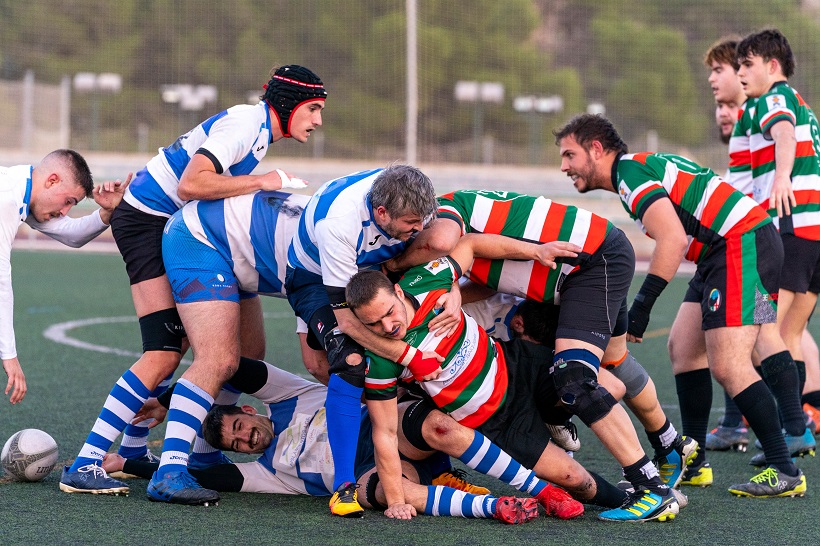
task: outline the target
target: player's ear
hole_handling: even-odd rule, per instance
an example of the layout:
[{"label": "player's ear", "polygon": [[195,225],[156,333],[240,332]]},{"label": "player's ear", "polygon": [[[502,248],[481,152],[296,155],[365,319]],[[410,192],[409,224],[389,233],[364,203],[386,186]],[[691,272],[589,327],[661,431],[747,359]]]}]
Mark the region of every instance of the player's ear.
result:
[{"label": "player's ear", "polygon": [[394,289],[397,297],[401,300],[403,300],[404,296],[403,290],[400,287],[398,283],[394,284]]},{"label": "player's ear", "polygon": [[604,151],[603,146],[601,142],[597,140],[593,140],[590,146],[590,152],[594,159],[600,159],[604,155]]},{"label": "player's ear", "polygon": [[253,406],[247,405],[243,405],[242,404],[241,409],[244,413],[251,415],[256,415],[257,411]]},{"label": "player's ear", "polygon": [[45,188],[49,188],[60,183],[61,178],[59,174],[54,172],[49,174],[44,183]]}]

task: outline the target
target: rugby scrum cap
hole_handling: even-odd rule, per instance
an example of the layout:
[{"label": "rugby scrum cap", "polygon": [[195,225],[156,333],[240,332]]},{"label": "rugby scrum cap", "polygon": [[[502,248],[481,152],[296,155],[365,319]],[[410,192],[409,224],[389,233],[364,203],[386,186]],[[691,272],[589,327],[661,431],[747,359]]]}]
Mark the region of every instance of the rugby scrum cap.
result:
[{"label": "rugby scrum cap", "polygon": [[326,99],[327,93],[321,80],[316,74],[307,68],[297,65],[286,65],[276,69],[268,83],[264,86],[265,92],[262,98],[276,113],[284,137],[291,137],[289,124],[292,112],[305,102]]}]

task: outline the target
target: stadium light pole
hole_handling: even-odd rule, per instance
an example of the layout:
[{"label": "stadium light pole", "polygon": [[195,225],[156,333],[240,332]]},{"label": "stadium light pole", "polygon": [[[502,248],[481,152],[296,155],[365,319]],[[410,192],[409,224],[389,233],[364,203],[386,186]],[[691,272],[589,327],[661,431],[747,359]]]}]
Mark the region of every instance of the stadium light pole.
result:
[{"label": "stadium light pole", "polygon": [[564,106],[563,97],[556,95],[544,97],[528,95],[518,96],[513,100],[513,106],[514,110],[526,115],[529,126],[529,162],[534,165],[538,163],[538,158],[540,146],[542,121],[543,116],[562,111]]},{"label": "stadium light pole", "polygon": [[485,103],[501,104],[504,100],[504,87],[502,83],[496,82],[457,81],[455,87],[454,94],[456,100],[462,102],[473,103],[473,163],[479,163],[481,158],[481,141],[483,134],[483,108]]},{"label": "stadium light pole", "polygon": [[406,160],[408,164],[414,165],[417,160],[418,118],[418,85],[417,32],[417,0],[406,0],[407,34],[407,117],[406,140]]},{"label": "stadium light pole", "polygon": [[[203,110],[206,104],[215,103],[217,99],[218,93],[217,88],[212,85],[171,84],[161,85],[160,89],[163,102],[170,104],[174,104],[178,106],[178,125],[177,132],[180,133],[184,129],[182,121],[183,112],[190,112],[192,116],[194,113]],[[195,123],[196,120],[191,121],[186,118],[186,122],[190,121],[189,125]]]},{"label": "stadium light pole", "polygon": [[80,72],[75,74],[73,82],[74,89],[79,92],[86,93],[90,93],[91,103],[91,139],[89,148],[92,150],[98,150],[99,115],[99,102],[101,94],[115,94],[120,92],[122,87],[122,78],[120,74],[112,73],[102,73],[98,74],[90,72]]}]

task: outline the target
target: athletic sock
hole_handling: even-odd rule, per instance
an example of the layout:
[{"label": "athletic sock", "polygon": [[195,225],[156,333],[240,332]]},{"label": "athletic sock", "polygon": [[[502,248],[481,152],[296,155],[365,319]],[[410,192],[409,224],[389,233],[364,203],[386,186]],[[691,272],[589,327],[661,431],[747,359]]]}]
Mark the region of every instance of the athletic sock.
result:
[{"label": "athletic sock", "polygon": [[740,426],[742,422],[742,414],[733,399],[724,389],[725,414],[721,422],[722,426],[730,428],[736,428]]},{"label": "athletic sock", "polygon": [[[201,466],[209,466],[220,463],[223,459],[221,450],[210,445],[204,438],[201,427],[197,431],[189,461],[196,460]],[[241,396],[241,392],[226,384],[221,390],[214,401],[214,405],[235,405]]]},{"label": "athletic sock", "polygon": [[668,491],[668,487],[661,480],[658,470],[645,454],[644,456],[635,463],[629,466],[623,467],[623,474],[626,480],[630,482],[634,487],[636,491],[647,489],[654,493],[661,495],[665,495]]},{"label": "athletic sock", "polygon": [[490,495],[475,495],[444,486],[427,486],[427,500],[424,514],[436,516],[454,516],[468,518],[493,518],[496,510],[497,499]]},{"label": "athletic sock", "polygon": [[799,389],[799,393],[801,393],[801,397],[805,386],[806,378],[806,374],[805,361],[799,360],[794,360],[796,368],[798,373]]},{"label": "athletic sock", "polygon": [[327,398],[325,403],[328,434],[328,439],[333,456],[335,476],[333,485],[334,491],[347,482],[356,483],[354,467],[361,420],[361,397],[363,388],[352,385],[336,374],[332,374],[329,380]]},{"label": "athletic sock", "polygon": [[212,396],[187,379],[180,379],[177,383],[170,404],[168,415],[166,432],[160,464],[156,475],[161,476],[167,473],[187,470],[188,453],[192,442],[213,402]]},{"label": "athletic sock", "polygon": [[712,401],[712,378],[709,369],[699,369],[675,375],[675,379],[681,414],[682,434],[692,438],[697,441],[699,445],[705,446]]},{"label": "athletic sock", "polygon": [[792,476],[797,475],[797,468],[792,461],[785,442],[777,412],[775,401],[768,387],[761,381],[757,381],[734,397],[735,401],[748,421],[750,427],[761,442],[767,463]]},{"label": "athletic sock", "polygon": [[676,439],[678,438],[678,434],[675,428],[667,418],[662,427],[656,431],[652,432],[647,430],[645,431],[656,455],[663,456],[671,452]]},{"label": "athletic sock", "polygon": [[71,466],[70,471],[76,471],[80,468],[89,464],[100,463],[114,441],[125,428],[150,395],[150,391],[133,372],[127,370],[118,380],[106,400],[100,414],[79,453],[77,458]]},{"label": "athletic sock", "polygon": [[806,424],[800,401],[800,396],[798,372],[789,352],[785,351],[769,356],[761,362],[761,368],[766,382],[775,399],[783,428],[792,436],[800,436],[805,432]]},{"label": "athletic sock", "polygon": [[474,437],[472,443],[464,453],[457,458],[470,468],[503,481],[522,492],[526,492],[533,496],[538,495],[548,484],[536,476],[534,472],[522,466],[498,446],[485,437],[479,431],[474,431]]},{"label": "athletic sock", "polygon": [[622,505],[628,494],[609,482],[595,472],[589,471],[596,484],[596,493],[594,497],[588,501],[583,502],[608,508],[616,508]]},{"label": "athletic sock", "polygon": [[[150,426],[154,423],[155,419],[149,419],[136,424],[129,423],[123,433],[123,437],[118,452],[119,455],[127,459],[135,459],[143,456],[147,454],[147,440],[150,430]],[[172,371],[151,393],[148,400],[157,398],[167,389],[174,375]]]}]

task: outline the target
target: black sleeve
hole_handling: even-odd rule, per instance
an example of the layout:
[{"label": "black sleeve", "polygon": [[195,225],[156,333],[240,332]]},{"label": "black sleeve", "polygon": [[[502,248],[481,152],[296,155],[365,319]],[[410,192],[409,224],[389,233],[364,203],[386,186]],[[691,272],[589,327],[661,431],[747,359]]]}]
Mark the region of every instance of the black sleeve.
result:
[{"label": "black sleeve", "polygon": [[209,151],[203,148],[199,148],[195,154],[200,154],[206,157],[211,161],[214,166],[215,170],[217,174],[222,174],[224,170],[218,159]]},{"label": "black sleeve", "polygon": [[265,363],[261,361],[244,357],[241,357],[237,372],[229,379],[228,383],[235,389],[247,394],[252,394],[257,392],[264,387],[268,379],[267,367]]},{"label": "black sleeve", "polygon": [[[245,479],[235,464],[219,464],[201,470],[189,469],[191,474],[201,486],[221,492],[240,492]],[[126,459],[123,469],[124,472],[146,479],[151,479],[160,464],[130,460]]]},{"label": "black sleeve", "polygon": [[159,396],[157,397],[157,401],[164,407],[169,410],[172,395],[177,383],[174,383]]},{"label": "black sleeve", "polygon": [[345,288],[341,287],[336,287],[324,285],[328,295],[331,306],[331,308],[335,309],[347,307],[346,297],[345,292]]}]

